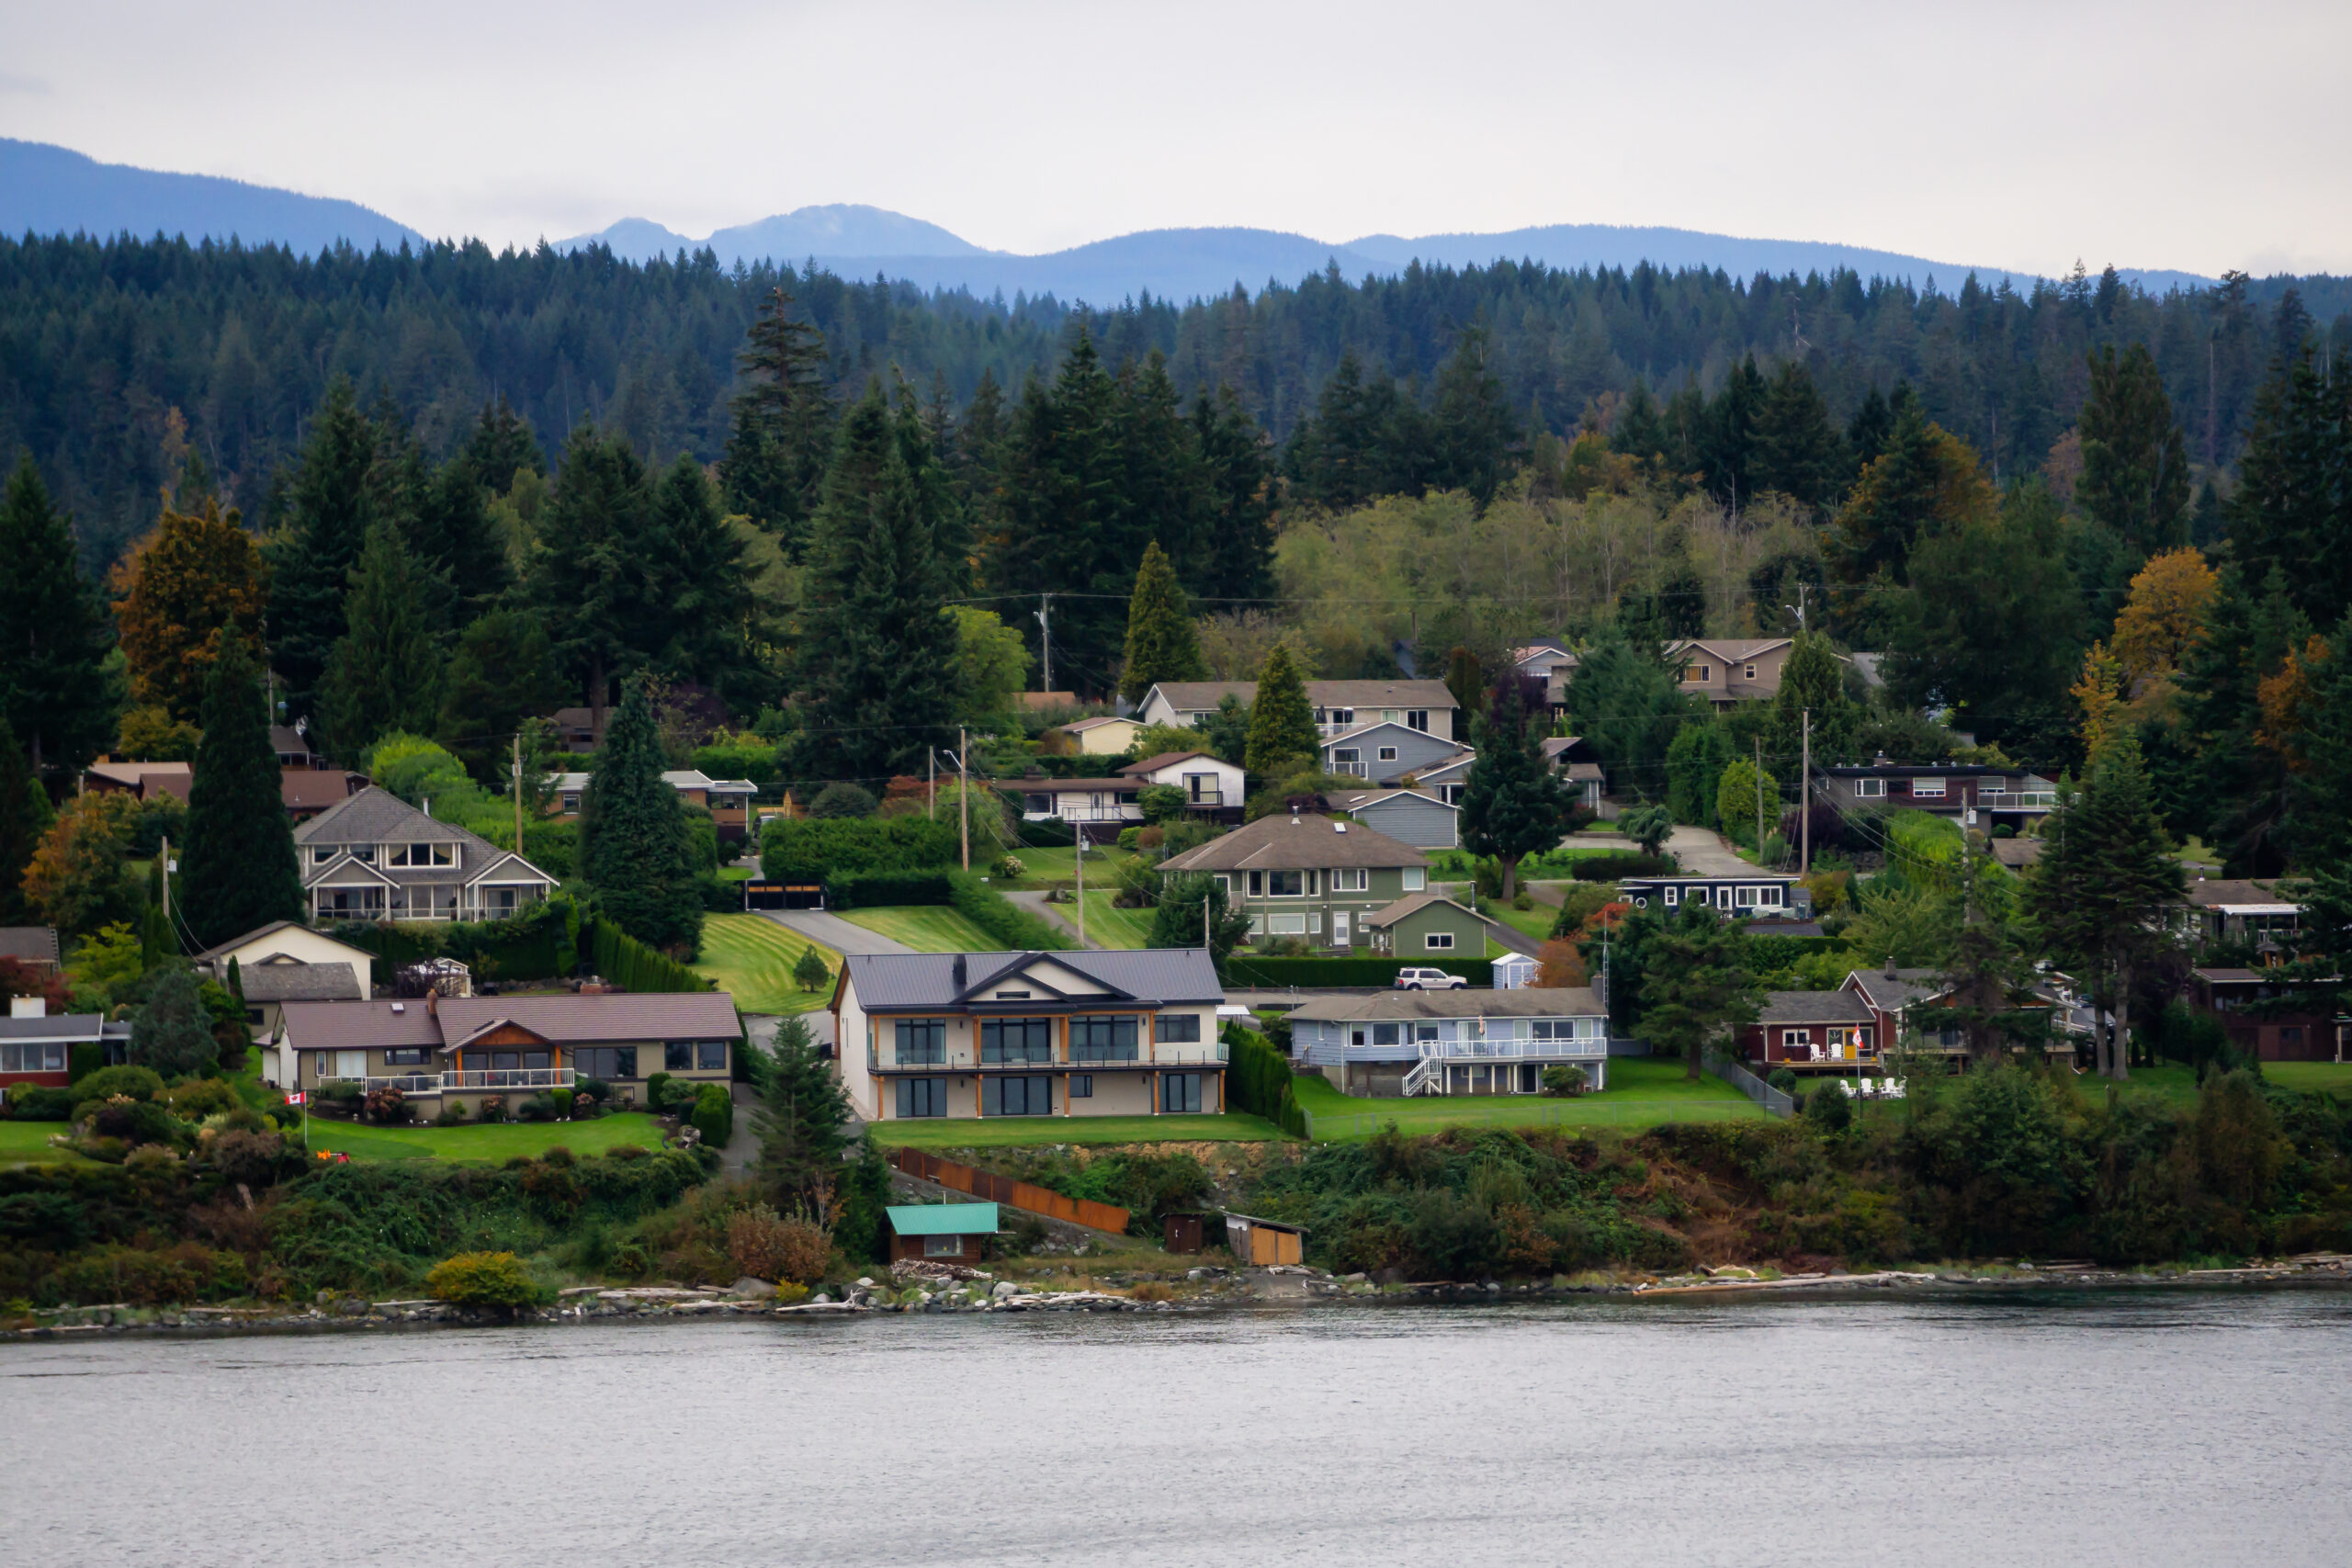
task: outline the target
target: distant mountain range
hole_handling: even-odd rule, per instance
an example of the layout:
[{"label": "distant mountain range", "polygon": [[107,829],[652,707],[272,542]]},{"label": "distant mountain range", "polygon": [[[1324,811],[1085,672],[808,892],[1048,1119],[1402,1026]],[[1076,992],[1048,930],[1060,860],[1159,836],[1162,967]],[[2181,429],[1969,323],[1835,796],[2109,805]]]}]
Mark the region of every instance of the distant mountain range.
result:
[{"label": "distant mountain range", "polygon": [[[1140,231],[1035,256],[985,250],[933,223],[865,205],[810,206],[695,239],[642,218],[627,218],[601,231],[554,242],[563,251],[601,243],[633,262],[711,248],[722,264],[814,261],[844,276],[900,278],[922,288],[1039,295],[1108,306],[1147,294],[1177,301],[1296,281],[1334,265],[1349,279],[1397,274],[1414,261],[1460,267],[1510,259],[1565,268],[1633,266],[1645,259],[1663,268],[1708,267],[1740,276],[1844,269],[1953,290],[1972,270],[1988,287],[2005,276],[2024,288],[2032,275],[1834,243],[1739,238],[1671,228],[1564,224],[1491,234],[1372,235],[1336,244],[1285,231],[1244,228],[1189,228]],[[161,173],[101,163],[58,146],[0,139],[0,233],[171,234],[283,243],[309,254],[344,239],[361,248],[424,243],[421,233],[358,204],[203,175]],[[2124,270],[2122,276],[2154,292],[2212,281],[2177,271]]]}]

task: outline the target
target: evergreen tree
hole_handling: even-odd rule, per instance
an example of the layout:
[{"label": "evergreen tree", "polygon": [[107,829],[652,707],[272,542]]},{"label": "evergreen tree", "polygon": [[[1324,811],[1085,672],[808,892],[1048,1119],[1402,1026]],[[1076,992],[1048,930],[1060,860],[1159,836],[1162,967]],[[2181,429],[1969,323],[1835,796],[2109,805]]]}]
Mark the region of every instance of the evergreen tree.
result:
[{"label": "evergreen tree", "polygon": [[334,645],[323,679],[321,717],[326,751],[355,764],[371,744],[389,732],[431,733],[439,706],[445,658],[439,638],[424,614],[423,571],[395,527],[386,521],[370,526],[365,547],[352,572],[345,634]]},{"label": "evergreen tree", "polygon": [[1651,799],[1664,795],[1668,782],[1666,764],[1668,751],[1682,726],[1699,713],[1697,700],[1681,693],[1676,671],[1679,661],[1668,661],[1655,639],[1639,648],[1617,628],[1606,628],[1584,651],[1566,690],[1570,729],[1608,761],[1613,789]]},{"label": "evergreen tree", "polygon": [[662,777],[666,763],[644,682],[631,681],[611,724],[583,798],[579,829],[581,867],[603,913],[633,938],[654,947],[692,953],[699,940],[701,907],[692,835],[677,792]]},{"label": "evergreen tree", "polygon": [[1814,380],[1803,366],[1792,361],[1783,364],[1756,415],[1750,482],[1758,491],[1777,491],[1807,506],[1825,507],[1837,501],[1847,475],[1846,444],[1832,422]]},{"label": "evergreen tree", "polygon": [[2111,344],[2087,357],[2090,389],[2079,420],[2083,468],[2076,489],[2076,501],[2094,520],[2115,531],[2138,558],[2185,542],[2189,484],[2184,440],[2157,367],[2144,344],[2134,343],[2119,360]]},{"label": "evergreen tree", "polygon": [[1609,434],[1611,450],[1632,457],[1651,468],[1653,477],[1660,477],[1667,440],[1661,412],[1645,378],[1637,376],[1618,409]]},{"label": "evergreen tree", "polygon": [[900,383],[895,400],[894,427],[904,464],[916,487],[918,508],[932,520],[933,553],[941,592],[953,597],[970,594],[976,579],[978,539],[972,509],[956,485],[948,466],[956,449],[951,436],[943,437],[933,423],[933,415],[917,406],[910,386]]},{"label": "evergreen tree", "polygon": [[546,626],[560,670],[587,695],[593,728],[601,744],[612,676],[642,664],[645,653],[639,642],[652,615],[645,601],[653,564],[648,558],[649,480],[643,465],[626,441],[603,437],[584,423],[571,436],[541,523],[530,591],[531,602]]},{"label": "evergreen tree", "polygon": [[515,473],[526,469],[538,476],[546,475],[546,459],[535,434],[502,392],[494,401],[486,403],[462,454],[476,480],[494,494],[503,495],[511,490]]},{"label": "evergreen tree", "polygon": [[1874,589],[1908,584],[1911,555],[1919,542],[1990,514],[1996,500],[1970,446],[1927,421],[1916,400],[1904,400],[1881,456],[1871,464],[1838,514],[1824,550],[1838,585],[1831,604],[1843,622],[1872,643],[1883,645],[1887,628],[1875,623],[1871,611],[1886,600],[1873,595]]},{"label": "evergreen tree", "polygon": [[488,509],[490,492],[469,458],[462,457],[443,465],[422,488],[409,544],[424,568],[439,579],[451,612],[443,629],[458,631],[503,599],[514,584],[504,545]]},{"label": "evergreen tree", "polygon": [[119,696],[103,665],[110,638],[103,609],[80,570],[78,550],[70,520],[56,509],[28,452],[20,457],[0,505],[0,714],[28,753],[33,773],[76,773],[112,740]]},{"label": "evergreen tree", "polygon": [[2301,764],[2289,773],[2286,835],[2299,866],[2307,870],[2352,864],[2352,613],[2348,613],[2325,641],[2325,657],[2312,660],[2304,674],[2310,688],[2301,707],[2305,723],[2295,739]]},{"label": "evergreen tree", "polygon": [[272,921],[303,919],[304,900],[295,844],[281,796],[280,777],[258,680],[241,646],[232,643],[210,669],[202,715],[202,737],[193,766],[180,893],[175,904],[191,936],[204,947],[217,944]]},{"label": "evergreen tree", "polygon": [[[1205,942],[1214,961],[1221,964],[1235,948],[1249,939],[1250,918],[1247,912],[1232,906],[1222,884],[1207,874],[1172,874],[1162,876],[1147,947],[1158,948],[1198,948]],[[1203,899],[1208,899],[1208,924],[1204,928]]]},{"label": "evergreen tree", "polygon": [[1191,415],[1193,436],[1205,471],[1206,543],[1196,567],[1195,581],[1203,597],[1216,601],[1271,598],[1275,589],[1272,569],[1274,476],[1268,440],[1231,389],[1220,385],[1214,404],[1204,390],[1195,397]]},{"label": "evergreen tree", "polygon": [[1269,778],[1281,778],[1312,762],[1319,755],[1320,739],[1306,693],[1304,682],[1287,647],[1278,642],[1268,654],[1260,672],[1250,714],[1246,766],[1249,773]]},{"label": "evergreen tree", "polygon": [[1573,800],[1564,782],[1544,758],[1538,739],[1528,724],[1517,680],[1505,681],[1494,704],[1475,728],[1476,751],[1460,804],[1463,842],[1476,854],[1495,856],[1501,863],[1503,898],[1516,897],[1518,864],[1526,855],[1544,853],[1557,845],[1569,824]]},{"label": "evergreen tree", "polygon": [[751,516],[757,525],[777,536],[788,560],[800,558],[831,447],[834,409],[823,388],[823,370],[828,357],[823,334],[809,322],[797,318],[794,299],[776,286],[761,305],[738,361],[742,381],[731,402],[733,426],[718,471],[730,510]]},{"label": "evergreen tree", "polygon": [[219,1052],[209,1012],[202,1004],[198,982],[193,971],[175,965],[166,967],[155,980],[146,1003],[134,1012],[127,1055],[131,1066],[147,1067],[168,1078],[201,1073],[216,1065]]},{"label": "evergreen tree", "polygon": [[470,624],[460,636],[444,675],[436,736],[442,745],[464,763],[469,773],[487,788],[502,793],[511,786],[512,751],[510,738],[518,734],[526,719],[548,714],[563,701],[566,687],[555,669],[552,651],[539,617],[523,609],[494,610]]},{"label": "evergreen tree", "polygon": [[1782,668],[1781,687],[1774,699],[1766,747],[1779,758],[1799,758],[1806,732],[1805,714],[1809,711],[1812,754],[1815,765],[1849,755],[1862,716],[1859,705],[1845,694],[1845,666],[1826,637],[1816,632],[1800,632]]},{"label": "evergreen tree", "polygon": [[1183,419],[1164,355],[1155,349],[1139,371],[1129,367],[1118,378],[1114,430],[1125,472],[1118,491],[1125,508],[1118,526],[1125,538],[1157,544],[1190,580],[1199,581],[1210,553],[1208,478],[1193,426]]},{"label": "evergreen tree", "polygon": [[1683,724],[1675,733],[1666,757],[1666,805],[1675,821],[1703,828],[1717,826],[1716,807],[1722,775],[1736,753],[1729,728],[1720,721],[1711,720]]},{"label": "evergreen tree", "polygon": [[1868,388],[1848,427],[1846,437],[1858,468],[1866,467],[1883,454],[1894,424],[1894,415],[1887,400],[1873,385]]},{"label": "evergreen tree", "polygon": [[4,713],[0,713],[0,927],[38,924],[23,889],[24,874],[54,819],[50,803],[23,748],[19,746]]},{"label": "evergreen tree", "polygon": [[1690,1079],[1700,1077],[1706,1049],[1727,1045],[1757,1017],[1763,998],[1747,960],[1748,940],[1740,927],[1719,919],[1712,908],[1693,899],[1660,925],[1643,946],[1638,966],[1643,1031],[1661,1055],[1680,1054]]},{"label": "evergreen tree", "polygon": [[1749,502],[1759,482],[1755,475],[1758,433],[1770,396],[1751,354],[1731,367],[1717,396],[1709,406],[1701,434],[1700,453],[1710,488],[1718,498],[1736,508]]},{"label": "evergreen tree", "polygon": [[751,1066],[761,1102],[752,1122],[760,1140],[759,1174],[763,1185],[785,1202],[821,1205],[829,1201],[842,1174],[852,1108],[831,1063],[822,1058],[803,1015],[788,1014],[779,1023],[772,1048],[754,1051]]},{"label": "evergreen tree", "polygon": [[2181,727],[2200,761],[2199,787],[2190,797],[2190,823],[2223,857],[2225,872],[2233,876],[2276,875],[2285,865],[2278,831],[2286,785],[2283,758],[2257,739],[2263,726],[2259,682],[2280,667],[2290,649],[2302,644],[2310,626],[2290,602],[2284,573],[2273,566],[2263,587],[2256,591],[2235,561],[2223,566],[2220,589],[2197,637],[2184,653],[2178,681],[2181,691]]},{"label": "evergreen tree", "polygon": [[680,455],[650,487],[645,528],[647,581],[639,596],[644,617],[631,640],[655,666],[674,679],[689,680],[715,690],[736,711],[755,711],[781,694],[764,672],[763,654],[776,636],[747,573],[742,542],[729,530],[719,511],[718,496],[702,468],[690,456]]},{"label": "evergreen tree", "polygon": [[2344,546],[2352,534],[2352,489],[2344,477],[2352,468],[2352,376],[2323,377],[2307,343],[2280,364],[2258,393],[2240,468],[2241,482],[2230,503],[2230,541],[2233,557],[2252,581],[2260,581],[2274,566],[2282,571],[2290,601],[2303,615],[2323,625],[2333,620],[2352,599],[2352,550]]},{"label": "evergreen tree", "polygon": [[1156,540],[1147,546],[1131,596],[1120,692],[1131,702],[1139,702],[1154,684],[1166,681],[1201,681],[1208,677],[1193,618],[1167,553]]},{"label": "evergreen tree", "polygon": [[912,473],[877,382],[844,418],[810,542],[808,582],[798,656],[798,683],[809,721],[797,739],[794,767],[807,779],[860,782],[878,789],[890,776],[919,767],[928,750],[950,743],[958,646],[956,621],[944,606],[932,505],[941,491]]},{"label": "evergreen tree", "polygon": [[2113,1032],[2099,1042],[2100,1071],[2114,1077],[2129,1077],[2129,1065],[2120,1044],[2130,1037],[2132,1002],[2139,977],[2166,946],[2165,913],[2186,898],[2184,874],[2155,811],[2138,749],[2127,737],[2096,759],[2080,792],[2064,800],[2043,826],[2043,853],[2026,879],[2025,908],[2037,924],[2046,950],[2088,975],[2094,994],[2109,998]]},{"label": "evergreen tree", "polygon": [[288,713],[292,717],[314,716],[329,655],[345,628],[344,608],[351,570],[359,557],[368,525],[388,510],[374,474],[379,432],[360,409],[349,378],[338,376],[315,416],[291,478],[288,495],[289,515],[266,551],[270,569],[268,614],[271,666],[287,682]]},{"label": "evergreen tree", "polygon": [[1430,426],[1433,488],[1465,490],[1481,507],[1490,502],[1520,455],[1521,434],[1499,379],[1488,365],[1489,335],[1484,327],[1472,327],[1460,333],[1453,354],[1438,372]]}]

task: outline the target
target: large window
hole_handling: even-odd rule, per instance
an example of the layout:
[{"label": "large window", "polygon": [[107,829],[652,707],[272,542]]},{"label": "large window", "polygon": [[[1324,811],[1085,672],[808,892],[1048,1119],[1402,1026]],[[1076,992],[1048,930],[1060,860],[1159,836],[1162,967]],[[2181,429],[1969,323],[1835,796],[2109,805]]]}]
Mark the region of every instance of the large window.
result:
[{"label": "large window", "polygon": [[1052,1061],[1052,1020],[1044,1018],[988,1020],[981,1023],[981,1063],[988,1065],[1042,1063]]},{"label": "large window", "polygon": [[944,1019],[899,1021],[896,1024],[896,1064],[901,1066],[938,1066],[945,1063],[945,1024]]},{"label": "large window", "polygon": [[1155,1039],[1160,1042],[1173,1043],[1195,1043],[1201,1040],[1201,1019],[1198,1013],[1164,1013],[1158,1015],[1155,1023]]},{"label": "large window", "polygon": [[1170,1073],[1161,1075],[1160,1110],[1162,1113],[1198,1113],[1202,1108],[1202,1075],[1198,1073]]},{"label": "large window", "polygon": [[1272,871],[1265,874],[1266,895],[1273,897],[1304,897],[1306,892],[1306,874],[1299,871]]},{"label": "large window", "polygon": [[1914,798],[1928,799],[1940,799],[1946,796],[1946,781],[1941,778],[1917,778],[1912,781],[1911,793]]},{"label": "large window", "polygon": [[947,1078],[941,1077],[901,1079],[897,1084],[898,1115],[905,1119],[944,1117],[947,1113]]},{"label": "large window", "polygon": [[1132,1015],[1081,1015],[1069,1019],[1069,1061],[1093,1063],[1138,1060],[1137,1020]]},{"label": "large window", "polygon": [[1368,890],[1368,871],[1363,868],[1340,868],[1332,872],[1332,890],[1336,893],[1361,893]]},{"label": "large window", "polygon": [[634,1080],[639,1077],[638,1048],[634,1046],[576,1047],[571,1054],[573,1066],[581,1077],[610,1082]]},{"label": "large window", "polygon": [[1306,927],[1305,915],[1296,913],[1285,914],[1275,914],[1269,917],[1269,931],[1274,935],[1305,935]]},{"label": "large window", "polygon": [[1395,1045],[1399,1043],[1399,1023],[1373,1023],[1371,1030],[1371,1043],[1377,1045]]},{"label": "large window", "polygon": [[663,1044],[664,1070],[673,1073],[690,1071],[694,1068],[694,1046],[692,1042],[668,1042]]},{"label": "large window", "polygon": [[63,1043],[39,1043],[0,1045],[0,1073],[59,1072],[68,1070],[68,1046]]},{"label": "large window", "polygon": [[1430,728],[1428,710],[1407,710],[1405,721],[1409,728],[1417,731],[1427,732]]},{"label": "large window", "polygon": [[1854,781],[1855,795],[1859,797],[1882,797],[1884,794],[1885,780],[1879,778],[1860,778]]},{"label": "large window", "polygon": [[392,866],[402,867],[448,866],[456,863],[456,846],[451,843],[397,843],[390,847],[389,862]]},{"label": "large window", "polygon": [[991,1077],[982,1079],[982,1116],[1043,1116],[1052,1113],[1051,1077],[1044,1075],[1032,1076]]}]

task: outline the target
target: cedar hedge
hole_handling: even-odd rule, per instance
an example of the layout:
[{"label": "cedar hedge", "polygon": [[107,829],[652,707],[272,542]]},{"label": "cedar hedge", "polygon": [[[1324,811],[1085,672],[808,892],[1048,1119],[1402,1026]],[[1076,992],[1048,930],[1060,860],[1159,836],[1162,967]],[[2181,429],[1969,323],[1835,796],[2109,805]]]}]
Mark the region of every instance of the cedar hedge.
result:
[{"label": "cedar hedge", "polygon": [[1434,967],[1466,979],[1472,987],[1486,987],[1493,984],[1491,961],[1480,959],[1402,960],[1385,958],[1298,957],[1295,958],[1256,957],[1234,954],[1224,964],[1226,985],[1271,988],[1356,986],[1390,987],[1403,967]]},{"label": "cedar hedge", "polygon": [[960,831],[956,820],[933,821],[922,816],[883,818],[771,819],[762,838],[762,874],[765,880],[809,881],[855,874],[937,870],[956,863],[960,854]]},{"label": "cedar hedge", "polygon": [[1220,1033],[1229,1051],[1226,1081],[1228,1108],[1257,1115],[1274,1122],[1286,1134],[1302,1138],[1307,1135],[1305,1115],[1295,1098],[1291,1064],[1265,1035],[1228,1022]]},{"label": "cedar hedge", "polygon": [[912,906],[947,906],[954,900],[946,871],[878,872],[830,875],[824,884],[828,907],[838,909]]},{"label": "cedar hedge", "polygon": [[1596,883],[1619,881],[1624,878],[1676,874],[1679,869],[1677,862],[1665,855],[1653,856],[1635,853],[1587,855],[1573,862],[1572,875],[1575,880]]},{"label": "cedar hedge", "polygon": [[1039,917],[1012,903],[976,875],[959,871],[948,875],[952,907],[1009,951],[1060,951],[1072,949],[1076,942]]}]

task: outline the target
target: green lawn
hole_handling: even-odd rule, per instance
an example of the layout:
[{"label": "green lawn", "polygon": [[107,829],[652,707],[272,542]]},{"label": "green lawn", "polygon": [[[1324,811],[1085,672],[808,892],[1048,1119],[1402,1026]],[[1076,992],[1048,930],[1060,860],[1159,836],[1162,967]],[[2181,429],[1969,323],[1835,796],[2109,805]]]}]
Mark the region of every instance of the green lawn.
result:
[{"label": "green lawn", "polygon": [[1559,908],[1540,903],[1527,910],[1519,910],[1501,901],[1489,901],[1491,917],[1538,942],[1549,940],[1553,925],[1560,914]]},{"label": "green lawn", "polygon": [[[1090,887],[1085,896],[1086,931],[1089,938],[1104,948],[1138,949],[1147,947],[1154,913],[1150,908],[1131,909],[1114,907],[1114,892]],[[1056,911],[1074,919],[1076,909],[1057,907]]]},{"label": "green lawn", "polygon": [[[1041,889],[1054,883],[1067,883],[1075,879],[1075,846],[1051,847],[1023,846],[1010,852],[1023,863],[1023,876],[1012,883],[992,882],[990,886]],[[976,863],[976,870],[987,874],[987,866]]]},{"label": "green lawn", "polygon": [[1213,1115],[1006,1118],[980,1120],[956,1118],[881,1121],[868,1124],[868,1133],[881,1144],[929,1149],[1073,1144],[1114,1145],[1159,1142],[1271,1141],[1281,1135],[1272,1123],[1252,1115],[1234,1113]]},{"label": "green lawn", "polygon": [[1730,1086],[1710,1076],[1690,1082],[1680,1060],[1616,1056],[1607,1064],[1608,1091],[1565,1100],[1533,1096],[1428,1096],[1407,1099],[1345,1097],[1317,1074],[1301,1073],[1293,1080],[1299,1103],[1314,1119],[1317,1142],[1369,1136],[1393,1119],[1405,1133],[1432,1133],[1449,1125],[1610,1127],[1638,1129],[1670,1122],[1760,1117],[1767,1114]]},{"label": "green lawn", "polygon": [[67,1123],[62,1122],[0,1121],[0,1165],[18,1165],[37,1163],[86,1163],[82,1156],[69,1150],[50,1146],[49,1138],[67,1132]]},{"label": "green lawn", "polygon": [[2352,1099],[2352,1065],[2329,1062],[2279,1062],[2264,1064],[2263,1069],[2266,1078],[2287,1088],[2307,1092],[2326,1092]]},{"label": "green lawn", "polygon": [[843,919],[921,952],[946,953],[998,951],[1001,945],[952,907],[885,907],[835,911]]},{"label": "green lawn", "polygon": [[586,1122],[479,1124],[455,1127],[373,1127],[314,1118],[308,1122],[311,1150],[348,1153],[355,1160],[437,1159],[463,1163],[499,1163],[518,1155],[535,1156],[558,1145],[583,1156],[630,1143],[654,1151],[662,1145],[662,1130],[650,1116],[635,1112],[612,1115]]},{"label": "green lawn", "polygon": [[809,1010],[824,1005],[830,997],[830,984],[821,991],[801,990],[790,975],[803,952],[813,946],[831,973],[839,974],[841,955],[758,913],[711,913],[705,917],[701,961],[693,967],[732,995],[737,1009],[743,1013],[782,1014]]}]

